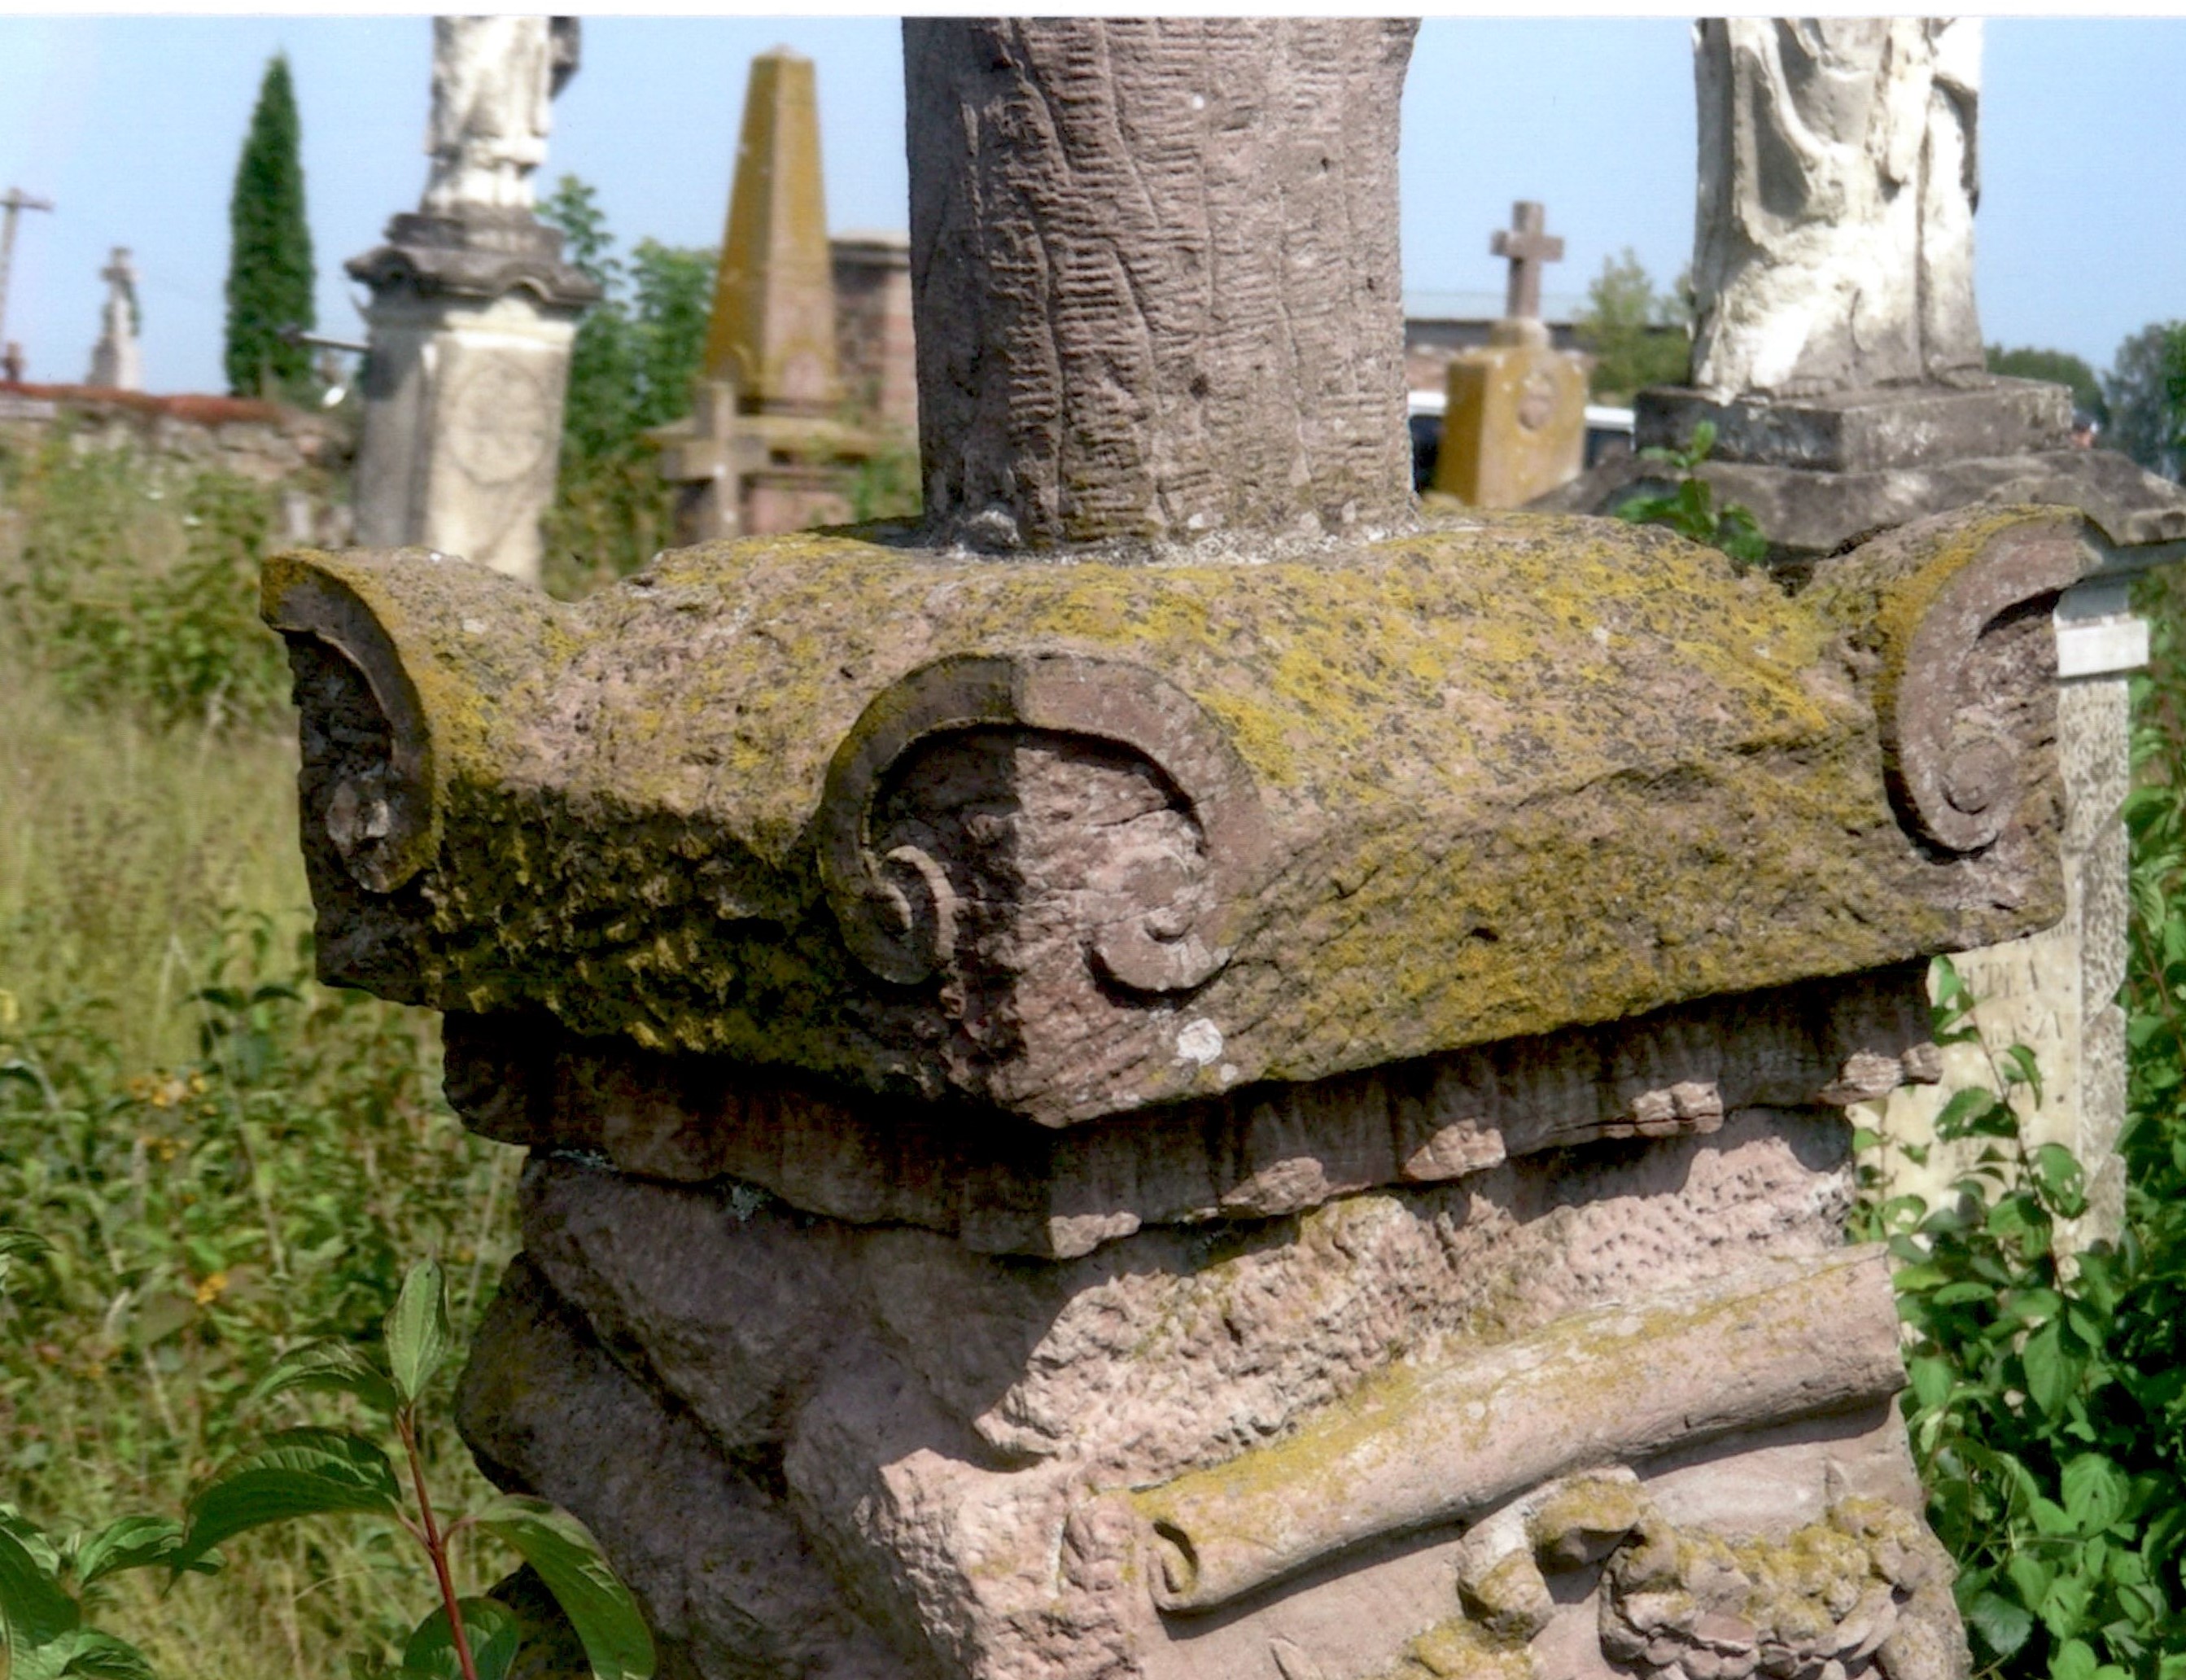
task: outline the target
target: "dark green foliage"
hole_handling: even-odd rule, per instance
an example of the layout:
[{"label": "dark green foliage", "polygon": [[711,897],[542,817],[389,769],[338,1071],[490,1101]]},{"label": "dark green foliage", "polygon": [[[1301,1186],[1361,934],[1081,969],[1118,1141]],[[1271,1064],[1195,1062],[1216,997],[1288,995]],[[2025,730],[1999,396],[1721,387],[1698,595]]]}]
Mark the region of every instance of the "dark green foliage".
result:
[{"label": "dark green foliage", "polygon": [[300,156],[300,127],[287,60],[278,53],[267,65],[238,166],[230,205],[231,255],[226,288],[227,312],[224,368],[233,394],[308,398],[312,382],[307,347],[282,340],[282,329],[314,326],[314,270]]},{"label": "dark green foliage", "polygon": [[2186,464],[2186,320],[2150,324],[2121,344],[2103,385],[2109,417],[2101,443],[2125,453],[2149,471],[2177,480]]},{"label": "dark green foliage", "polygon": [[1690,357],[1690,309],[1682,295],[1657,295],[1648,273],[1628,246],[1617,259],[1605,259],[1602,272],[1589,287],[1587,308],[1574,324],[1579,346],[1595,358],[1589,381],[1590,394],[1605,401],[1628,402],[1638,390],[1653,385],[1682,385],[1688,379]]},{"label": "dark green foliage", "polygon": [[708,327],[717,256],[714,251],[670,247],[646,239],[624,260],[618,256],[594,188],[573,176],[564,176],[540,210],[542,219],[563,230],[568,258],[601,285],[604,295],[581,323],[573,351],[556,503],[546,516],[548,584],[560,595],[579,594],[641,566],[673,538],[674,489],[661,480],[642,432],[688,413]]},{"label": "dark green foliage", "polygon": [[2068,352],[2032,346],[2006,349],[1999,344],[1987,346],[1986,361],[1987,372],[1999,375],[2065,385],[2071,390],[2074,407],[2103,423],[2108,413],[2096,374],[2084,360]]},{"label": "dark green foliage", "polygon": [[1741,565],[1755,565],[1766,559],[1768,545],[1750,509],[1735,502],[1716,507],[1712,489],[1697,471],[1712,451],[1717,433],[1712,422],[1699,421],[1690,448],[1679,451],[1653,447],[1642,452],[1643,458],[1671,467],[1678,475],[1676,487],[1670,492],[1634,497],[1616,508],[1617,516],[1632,524],[1662,524],[1690,540],[1721,549]]}]

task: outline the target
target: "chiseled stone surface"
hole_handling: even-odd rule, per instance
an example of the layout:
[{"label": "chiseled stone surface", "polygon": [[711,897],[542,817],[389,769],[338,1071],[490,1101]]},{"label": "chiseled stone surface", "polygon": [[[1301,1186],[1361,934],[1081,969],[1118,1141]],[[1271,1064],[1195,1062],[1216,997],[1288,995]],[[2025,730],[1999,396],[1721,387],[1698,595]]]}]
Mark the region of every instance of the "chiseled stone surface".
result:
[{"label": "chiseled stone surface", "polygon": [[[1645,1013],[1696,997],[1869,969],[2046,925],[2062,910],[2049,688],[2011,605],[2074,582],[2097,552],[2071,516],[2002,509],[1920,526],[1904,542],[1833,561],[1799,597],[1663,531],[1517,515],[1270,563],[1013,565],[827,536],[684,550],[573,607],[419,553],[280,556],[267,570],[266,613],[294,642],[302,692],[380,711],[378,733],[306,731],[305,834],[326,977],[451,1009],[548,1012],[575,1031],[774,1064],[881,1094],[965,1098],[1056,1127],[1273,1080],[1293,1082]],[[1905,807],[1879,757],[1936,778],[1963,750],[2001,776],[1977,820]]]},{"label": "chiseled stone surface", "polygon": [[1915,525],[1823,562],[1791,589],[1660,531],[1527,516],[1413,524],[1401,417],[1393,159],[1410,25],[1379,20],[917,22],[906,35],[928,525],[695,548],[573,609],[432,554],[289,554],[267,569],[266,616],[290,641],[304,723],[300,806],[328,975],[448,1011],[451,1093],[472,1125],[532,1145],[522,1193],[525,1245],[462,1382],[461,1423],[491,1475],[568,1504],[637,1590],[675,1676],[967,1680],[1962,1680],[1967,1656],[1892,1402],[1903,1375],[1881,1253],[1844,1248],[1848,1105],[1938,1072],[1920,1028],[1922,962],[1938,949],[2037,931],[2064,907],[2050,604],[2105,552],[2077,515],[1994,508]]}]

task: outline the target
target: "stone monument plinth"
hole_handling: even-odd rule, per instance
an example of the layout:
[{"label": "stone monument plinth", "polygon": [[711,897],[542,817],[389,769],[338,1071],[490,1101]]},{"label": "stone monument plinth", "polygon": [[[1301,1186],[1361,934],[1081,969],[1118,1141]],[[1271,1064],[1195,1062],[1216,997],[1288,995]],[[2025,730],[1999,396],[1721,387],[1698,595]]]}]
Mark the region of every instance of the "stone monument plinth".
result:
[{"label": "stone monument plinth", "polygon": [[580,312],[601,294],[591,278],[562,260],[560,234],[533,216],[529,175],[543,158],[548,98],[574,66],[574,38],[542,18],[436,19],[433,169],[421,210],[393,217],[384,244],[347,262],[346,272],[369,288],[367,353],[362,385],[363,424],[356,474],[356,533],[367,544],[423,544],[535,584],[543,557],[539,521],[553,498],[569,355]]},{"label": "stone monument plinth", "polygon": [[1394,1680],[1432,1675],[1963,1680],[1965,1639],[1903,1433],[1895,1302],[1880,1249],[1847,1249],[1852,1105],[1938,1075],[1921,985],[1928,957],[2050,927],[2067,907],[2050,607],[2112,553],[2074,511],[1997,508],[1920,522],[1819,565],[1795,591],[1666,532],[1585,518],[1413,515],[1404,440],[1394,166],[1409,23],[1164,19],[906,24],[926,524],[690,547],[573,606],[423,550],[290,553],[268,565],[264,610],[290,645],[302,722],[301,829],[326,977],[445,1012],[450,1098],[473,1127],[524,1145],[524,1241],[462,1381],[461,1424],[489,1475],[570,1507],[636,1591],[673,1673],[998,1680]]}]

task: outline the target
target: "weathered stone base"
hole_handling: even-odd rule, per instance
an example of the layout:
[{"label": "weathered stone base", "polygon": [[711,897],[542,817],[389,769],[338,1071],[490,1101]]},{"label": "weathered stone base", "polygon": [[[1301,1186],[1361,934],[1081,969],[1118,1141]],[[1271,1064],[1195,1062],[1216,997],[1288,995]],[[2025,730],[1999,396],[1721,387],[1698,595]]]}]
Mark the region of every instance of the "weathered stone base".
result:
[{"label": "weathered stone base", "polygon": [[[1721,503],[1738,503],[1751,509],[1778,558],[1796,561],[1824,557],[1886,528],[1975,503],[2060,505],[2078,508],[2118,546],[2186,540],[2186,491],[2146,473],[2124,455],[2109,450],[2065,448],[2036,453],[1950,460],[1841,472],[1711,458],[1697,469]],[[1529,505],[1542,512],[1612,514],[1628,499],[1673,488],[1673,478],[1661,464],[1634,455],[1611,458]]]},{"label": "weathered stone base", "polygon": [[2043,382],[1997,377],[1964,384],[1843,391],[1805,398],[1718,401],[1688,387],[1657,387],[1641,391],[1635,402],[1634,448],[1685,449],[1703,422],[1716,428],[1712,459],[1842,474],[2065,450],[2070,447],[2071,397],[2066,387]]},{"label": "weathered stone base", "polygon": [[[1829,1111],[1744,1109],[1710,1135],[1632,1139],[1508,1161],[1450,1183],[1348,1195],[1290,1217],[1143,1229],[1073,1261],[978,1254],[941,1232],[814,1217],[738,1181],[680,1186],[617,1173],[595,1156],[546,1155],[526,1169],[525,1248],[475,1346],[460,1400],[464,1432],[495,1476],[564,1503],[595,1530],[683,1672],[704,1676],[912,1674],[978,1679],[1367,1680],[1490,1667],[1515,1677],[1666,1672],[1819,1680],[1828,1662],[1900,1680],[1947,1680],[1963,1670],[1943,1563],[1912,1519],[1920,1500],[1887,1397],[1899,1382],[1890,1288],[1881,1266],[1839,1246],[1849,1191],[1844,1125]],[[1450,1405],[1486,1407],[1478,1437],[1437,1420]]]}]

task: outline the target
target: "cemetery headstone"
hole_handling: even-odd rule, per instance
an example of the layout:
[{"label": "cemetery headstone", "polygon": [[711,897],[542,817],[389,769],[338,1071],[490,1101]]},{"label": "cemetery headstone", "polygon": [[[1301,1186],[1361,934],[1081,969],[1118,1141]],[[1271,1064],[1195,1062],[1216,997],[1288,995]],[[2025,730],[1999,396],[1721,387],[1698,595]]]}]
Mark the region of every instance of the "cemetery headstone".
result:
[{"label": "cemetery headstone", "polygon": [[837,312],[827,230],[814,65],[810,59],[779,48],[753,59],[708,337],[691,417],[653,430],[664,477],[680,486],[677,523],[681,542],[777,533],[850,517],[846,472],[872,450],[871,439],[844,421],[837,349]]},{"label": "cemetery headstone", "polygon": [[553,497],[568,365],[578,317],[598,288],[561,258],[561,235],[534,216],[531,175],[544,159],[552,95],[575,67],[574,20],[506,16],[435,18],[429,177],[418,211],[393,217],[384,244],[346,264],[347,273],[370,288],[362,431],[356,475],[357,537],[366,543],[423,545],[535,583],[543,556],[539,520]]},{"label": "cemetery headstone", "polygon": [[[2066,770],[2066,912],[2058,925],[1959,958],[1991,1050],[2025,1041],[2048,1070],[2047,1095],[2029,1133],[2071,1147],[2091,1172],[2095,1204],[2078,1237],[2115,1235],[2122,1211],[2122,1167],[2113,1149],[2125,1116],[2125,1017],[2115,1000],[2127,951],[2126,840],[2117,812],[2129,784],[2127,676],[2146,660],[2146,637],[2125,598],[2129,575],[2186,555],[2186,494],[2112,452],[2075,447],[2065,387],[1986,374],[1972,275],[1981,22],[1967,19],[1715,19],[1695,25],[1701,166],[1693,275],[1700,306],[1691,388],[1655,388],[1637,398],[1637,442],[1683,447],[1703,419],[1717,428],[1712,458],[1700,469],[1718,498],[1751,508],[1778,564],[1797,571],[1862,536],[1963,506],[2057,503],[2081,509],[2108,543],[2103,570],[2053,603],[2056,729]],[[1966,1079],[1994,1082],[1987,1056],[1969,1047],[1952,1056],[1949,1079],[1932,1093],[1900,1093],[1877,1123],[1893,1140],[1924,1147],[1939,1109]],[[1606,511],[1649,484],[1661,468],[1638,458],[1608,463],[1537,506]],[[1893,1154],[1897,1187],[1937,1199],[1957,1175],[1958,1153],[1945,1148],[1921,1166]]]},{"label": "cemetery headstone", "polygon": [[1510,262],[1505,317],[1493,325],[1488,346],[1460,351],[1449,362],[1442,439],[1436,460],[1433,489],[1477,508],[1515,508],[1577,477],[1583,466],[1588,363],[1585,357],[1551,348],[1549,330],[1539,318],[1541,267],[1562,256],[1563,240],[1545,233],[1544,206],[1522,200],[1513,206],[1512,228],[1494,234],[1491,249]]},{"label": "cemetery headstone", "polygon": [[100,278],[107,283],[108,292],[101,310],[102,331],[92,354],[87,383],[93,387],[138,391],[143,388],[143,356],[137,334],[137,274],[128,248],[115,247]]},{"label": "cemetery headstone", "polygon": [[640,1597],[671,1673],[1016,1680],[1393,1680],[1428,1675],[1963,1680],[1967,1652],[1893,1399],[1904,1379],[1883,1254],[1841,1243],[1854,1183],[1845,1107],[1937,1075],[1921,982],[1928,956],[2033,932],[2061,913],[2064,806],[2043,607],[2114,551],[2072,510],[1985,509],[1919,524],[1822,563],[1794,590],[1665,532],[1587,520],[1416,517],[1405,450],[1394,164],[1411,23],[1368,20],[1021,20],[905,25],[926,527],[883,542],[809,533],[685,548],[574,606],[423,550],[286,553],[267,566],[265,614],[289,640],[302,714],[301,830],[327,978],[444,1010],[450,1099],[473,1127],[532,1148],[522,1188],[524,1246],[472,1348],[458,1412],[486,1472],[575,1510]]}]

